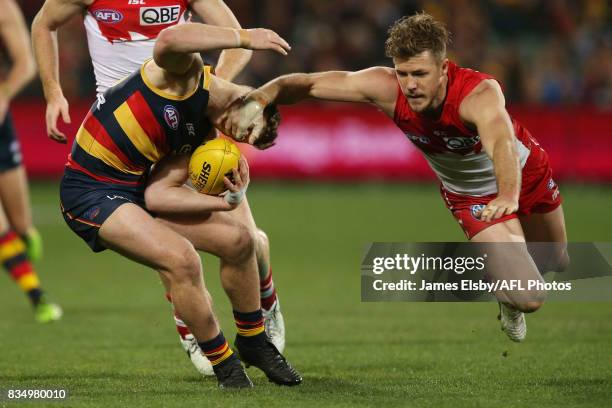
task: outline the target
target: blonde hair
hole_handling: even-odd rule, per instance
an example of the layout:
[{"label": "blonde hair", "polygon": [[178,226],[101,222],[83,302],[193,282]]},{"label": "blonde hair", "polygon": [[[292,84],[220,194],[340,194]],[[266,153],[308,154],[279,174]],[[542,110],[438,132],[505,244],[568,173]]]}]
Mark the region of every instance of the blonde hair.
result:
[{"label": "blonde hair", "polygon": [[391,58],[408,59],[426,51],[430,51],[439,62],[446,56],[446,49],[447,45],[450,41],[450,34],[443,23],[435,20],[432,16],[424,12],[409,16],[405,16],[395,22],[388,31],[389,35],[385,45],[386,56]]}]

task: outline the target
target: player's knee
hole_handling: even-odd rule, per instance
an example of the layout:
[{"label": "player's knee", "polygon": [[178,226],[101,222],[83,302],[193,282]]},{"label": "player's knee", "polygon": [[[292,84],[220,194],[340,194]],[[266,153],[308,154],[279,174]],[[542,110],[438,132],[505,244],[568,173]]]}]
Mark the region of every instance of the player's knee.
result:
[{"label": "player's knee", "polygon": [[224,256],[223,257],[226,262],[237,263],[242,262],[252,256],[255,249],[255,238],[249,230],[248,228],[242,225],[237,225],[235,229],[229,238],[228,244],[224,252]]},{"label": "player's knee", "polygon": [[514,306],[516,309],[524,313],[532,313],[536,311],[543,305],[544,301],[543,299],[541,300],[531,300],[519,302],[515,303]]},{"label": "player's knee", "polygon": [[31,224],[24,219],[12,219],[11,222],[11,227],[13,231],[17,234],[21,236],[26,236],[31,227]]},{"label": "player's knee", "polygon": [[258,228],[256,231],[256,239],[257,249],[258,253],[262,252],[266,252],[269,251],[270,243],[269,244],[269,239],[266,233],[262,230]]},{"label": "player's knee", "polygon": [[535,254],[534,259],[539,271],[543,274],[549,272],[563,272],[569,266],[570,260],[566,245],[555,244],[551,247],[547,247],[546,250]]},{"label": "player's knee", "polygon": [[532,313],[538,310],[543,304],[546,298],[546,291],[537,289],[531,289],[529,290],[525,290],[514,292],[509,295],[510,304],[516,309],[524,313]]},{"label": "player's knee", "polygon": [[553,259],[552,265],[551,266],[551,270],[555,272],[561,272],[565,271],[568,267],[570,263],[570,258],[566,247],[556,253]]},{"label": "player's knee", "polygon": [[198,253],[192,245],[185,243],[185,244],[168,252],[166,259],[167,265],[166,269],[169,271],[169,277],[171,281],[175,282],[185,281],[196,282],[201,280],[201,260]]}]

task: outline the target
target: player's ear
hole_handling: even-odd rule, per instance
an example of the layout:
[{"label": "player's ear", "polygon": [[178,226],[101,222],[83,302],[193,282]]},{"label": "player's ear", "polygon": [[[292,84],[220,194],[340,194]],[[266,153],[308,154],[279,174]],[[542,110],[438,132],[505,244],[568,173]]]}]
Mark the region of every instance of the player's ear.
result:
[{"label": "player's ear", "polygon": [[441,72],[442,76],[446,76],[448,72],[449,61],[448,58],[443,58],[441,65]]},{"label": "player's ear", "polygon": [[278,135],[278,130],[281,120],[281,116],[276,104],[268,104],[264,110],[264,117],[266,121],[265,127],[261,134],[253,144],[258,150],[264,150],[275,145],[275,141]]}]

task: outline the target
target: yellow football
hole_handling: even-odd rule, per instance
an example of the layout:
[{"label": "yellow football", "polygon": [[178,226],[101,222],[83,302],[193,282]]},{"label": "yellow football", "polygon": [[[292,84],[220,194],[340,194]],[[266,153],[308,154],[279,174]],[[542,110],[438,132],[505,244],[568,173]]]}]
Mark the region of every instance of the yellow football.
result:
[{"label": "yellow football", "polygon": [[189,166],[189,174],[192,185],[198,192],[211,195],[217,195],[225,191],[224,176],[232,176],[232,169],[238,169],[241,153],[237,146],[229,140],[222,138],[217,138],[201,145],[194,151],[190,159]]}]

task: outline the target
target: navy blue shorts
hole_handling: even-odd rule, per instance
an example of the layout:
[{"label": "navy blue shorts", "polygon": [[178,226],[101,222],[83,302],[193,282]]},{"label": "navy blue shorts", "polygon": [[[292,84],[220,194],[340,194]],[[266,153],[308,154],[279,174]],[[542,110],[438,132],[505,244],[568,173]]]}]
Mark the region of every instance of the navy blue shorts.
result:
[{"label": "navy blue shorts", "polygon": [[87,175],[78,171],[66,169],[60,185],[60,197],[62,214],[67,224],[77,235],[83,239],[94,252],[100,252],[106,249],[99,241],[98,233],[99,229],[106,220],[117,208],[126,203],[133,203],[145,209],[144,194],[145,185],[133,186],[109,183],[98,181]]},{"label": "navy blue shorts", "polygon": [[17,167],[22,164],[22,158],[20,146],[16,136],[10,113],[7,113],[4,121],[0,127],[0,172],[6,171]]}]

